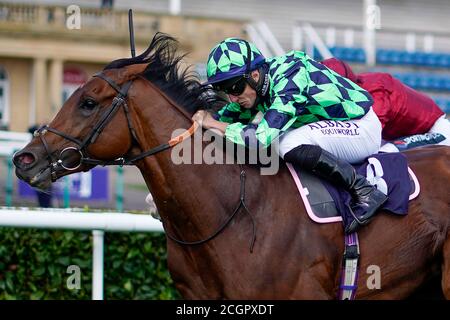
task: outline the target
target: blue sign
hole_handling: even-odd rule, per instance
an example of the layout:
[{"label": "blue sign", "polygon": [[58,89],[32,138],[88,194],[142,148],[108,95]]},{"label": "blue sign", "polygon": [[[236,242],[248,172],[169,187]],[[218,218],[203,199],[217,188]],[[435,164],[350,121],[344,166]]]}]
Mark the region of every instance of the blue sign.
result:
[{"label": "blue sign", "polygon": [[[68,183],[70,199],[75,200],[104,200],[108,201],[108,190],[109,186],[108,179],[108,168],[95,168],[87,172],[78,172],[59,179],[58,181],[52,184],[52,193],[58,197],[62,197],[67,183],[64,179],[69,179]],[[36,195],[35,190],[21,180],[18,180],[19,182],[18,188],[19,196],[24,197],[35,197]]]}]

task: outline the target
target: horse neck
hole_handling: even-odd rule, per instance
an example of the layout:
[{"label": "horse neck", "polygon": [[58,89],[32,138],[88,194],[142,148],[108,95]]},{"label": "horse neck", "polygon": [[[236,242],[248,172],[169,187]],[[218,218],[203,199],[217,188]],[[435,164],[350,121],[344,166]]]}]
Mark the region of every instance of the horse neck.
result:
[{"label": "horse neck", "polygon": [[[240,170],[239,165],[174,164],[171,157],[172,148],[154,156],[148,157],[138,165],[146,183],[154,198],[160,214],[164,221],[169,222],[171,229],[183,238],[192,237],[198,238],[208,236],[211,232],[211,226],[219,225],[223,221],[224,217],[230,215],[239,198],[240,176]],[[175,129],[188,129],[193,123],[175,107],[171,101],[152,86],[147,84],[145,89],[146,95],[136,96],[133,100],[137,114],[136,118],[138,131],[142,151],[148,150],[158,145],[167,143]],[[152,96],[150,107],[148,96]],[[191,144],[193,154],[193,143]]]}]

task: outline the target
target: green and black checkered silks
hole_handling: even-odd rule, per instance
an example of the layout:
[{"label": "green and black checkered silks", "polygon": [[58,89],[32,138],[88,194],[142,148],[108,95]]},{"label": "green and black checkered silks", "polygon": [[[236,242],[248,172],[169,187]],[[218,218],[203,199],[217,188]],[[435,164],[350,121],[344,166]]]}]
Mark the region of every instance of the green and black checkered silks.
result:
[{"label": "green and black checkered silks", "polygon": [[217,116],[218,120],[230,123],[225,132],[226,138],[238,144],[255,148],[255,144],[267,146],[282,132],[291,127],[295,128],[306,124],[323,120],[343,120],[358,119],[365,115],[371,108],[373,101],[369,93],[351,81],[339,75],[300,51],[292,51],[284,55],[266,59],[269,66],[269,76],[270,86],[267,99],[256,108],[264,111],[264,119],[257,125],[250,123],[256,113],[247,111],[236,103],[230,103],[220,110]]},{"label": "green and black checkered silks", "polygon": [[[236,38],[228,38],[221,42],[212,49],[209,56],[207,64],[207,71],[208,83],[215,83],[235,77],[246,73],[247,61],[248,55],[246,41]],[[250,58],[251,61],[250,66],[250,70],[254,69],[259,65],[264,62],[265,58],[253,43],[248,42],[251,51]]]}]

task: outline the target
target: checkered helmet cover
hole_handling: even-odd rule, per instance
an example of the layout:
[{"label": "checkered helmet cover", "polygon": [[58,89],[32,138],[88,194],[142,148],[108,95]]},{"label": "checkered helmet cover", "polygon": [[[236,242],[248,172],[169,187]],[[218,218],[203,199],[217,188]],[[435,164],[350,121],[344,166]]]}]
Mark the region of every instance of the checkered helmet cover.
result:
[{"label": "checkered helmet cover", "polygon": [[[208,58],[207,67],[207,71],[208,83],[211,84],[223,81],[240,75],[244,75],[247,71],[247,50],[246,41],[238,38],[227,38],[215,46],[211,51]],[[253,43],[248,42],[251,50],[251,58],[250,71],[255,69],[261,65],[265,60],[265,58]]]}]

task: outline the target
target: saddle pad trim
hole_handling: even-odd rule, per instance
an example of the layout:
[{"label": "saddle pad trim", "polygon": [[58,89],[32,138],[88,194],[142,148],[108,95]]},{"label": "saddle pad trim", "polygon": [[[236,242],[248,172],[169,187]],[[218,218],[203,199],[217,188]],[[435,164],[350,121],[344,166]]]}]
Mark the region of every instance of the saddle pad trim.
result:
[{"label": "saddle pad trim", "polygon": [[342,217],[338,216],[337,217],[333,217],[321,218],[315,215],[310,205],[305,189],[300,181],[296,172],[291,163],[286,163],[287,166],[292,176],[299,191],[307,212],[310,218],[314,221],[318,223],[327,223],[338,222],[342,221]]},{"label": "saddle pad trim", "polygon": [[420,191],[420,185],[418,180],[416,176],[410,167],[408,167],[408,171],[411,177],[414,182],[415,186],[415,190],[413,194],[410,194],[409,198],[409,202],[410,201],[414,199],[419,195]]},{"label": "saddle pad trim", "polygon": [[[307,189],[303,187],[301,182],[294,168],[291,163],[285,162],[292,176],[299,191],[305,207],[309,217],[315,222],[320,223],[326,223],[341,222],[343,218],[339,216],[333,217],[322,218],[315,215],[311,207],[307,196],[308,194]],[[420,185],[416,176],[410,167],[408,167],[408,171],[415,185],[415,192],[409,195],[409,199],[410,201],[414,199],[419,195],[420,191]]]}]

